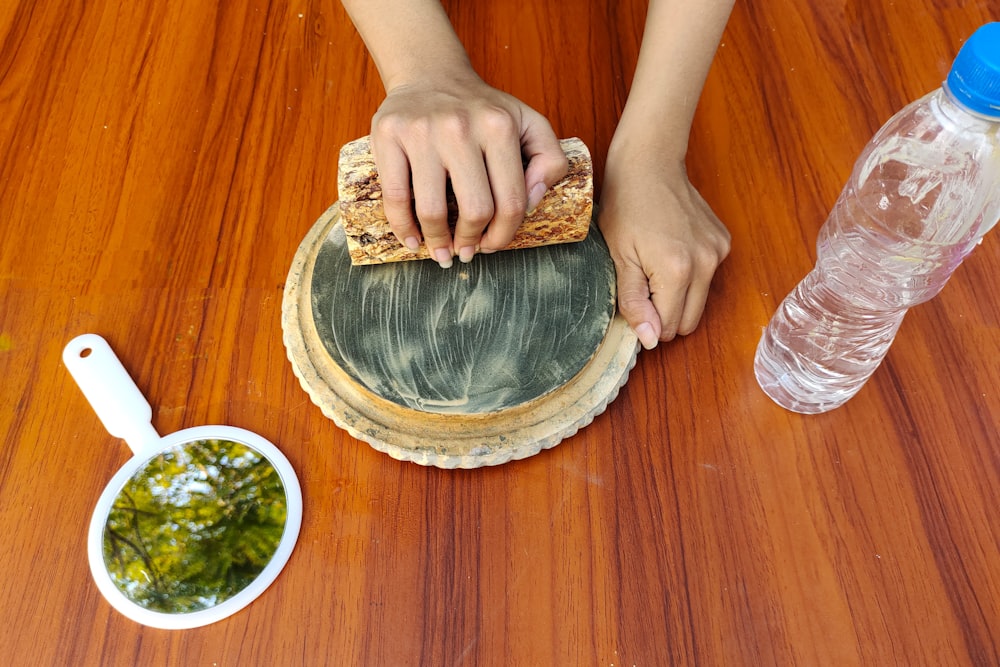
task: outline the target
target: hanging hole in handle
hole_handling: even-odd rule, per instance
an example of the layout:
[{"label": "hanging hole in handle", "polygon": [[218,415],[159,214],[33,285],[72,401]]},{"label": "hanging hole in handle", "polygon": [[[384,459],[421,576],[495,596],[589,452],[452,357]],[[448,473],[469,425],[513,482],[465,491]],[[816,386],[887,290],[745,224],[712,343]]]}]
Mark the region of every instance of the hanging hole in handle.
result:
[{"label": "hanging hole in handle", "polygon": [[92,352],[92,348],[87,347],[87,348],[82,349],[79,353],[79,357],[82,358],[86,358],[90,356]]}]

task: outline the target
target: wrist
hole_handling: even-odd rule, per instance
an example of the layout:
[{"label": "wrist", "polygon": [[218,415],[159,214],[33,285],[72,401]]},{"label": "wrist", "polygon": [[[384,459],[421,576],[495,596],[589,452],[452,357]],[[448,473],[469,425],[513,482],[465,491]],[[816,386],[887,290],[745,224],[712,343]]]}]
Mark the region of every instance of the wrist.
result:
[{"label": "wrist", "polygon": [[662,109],[643,109],[626,106],[608,148],[608,163],[619,162],[626,164],[632,160],[645,164],[650,164],[663,168],[683,167],[687,158],[688,140],[691,127],[684,123],[676,125],[669,120],[669,113],[664,114]]},{"label": "wrist", "polygon": [[374,61],[386,91],[447,73],[459,74],[472,70],[467,54],[439,0],[341,0]]},{"label": "wrist", "polygon": [[605,167],[605,181],[614,181],[621,175],[628,178],[629,174],[642,173],[655,173],[666,179],[687,178],[686,167],[687,137],[679,138],[654,132],[630,132],[620,125],[609,146]]},{"label": "wrist", "polygon": [[426,55],[419,58],[408,58],[397,61],[384,68],[379,68],[384,87],[387,94],[397,89],[433,81],[448,82],[452,84],[461,84],[465,82],[478,82],[479,78],[464,51],[459,47],[458,51],[450,50],[446,53]]}]

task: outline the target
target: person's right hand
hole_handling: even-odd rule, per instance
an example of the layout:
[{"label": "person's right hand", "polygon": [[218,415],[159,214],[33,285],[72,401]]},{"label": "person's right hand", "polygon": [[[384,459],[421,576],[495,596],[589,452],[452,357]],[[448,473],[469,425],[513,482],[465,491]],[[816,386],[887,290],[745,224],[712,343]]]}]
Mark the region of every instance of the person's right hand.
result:
[{"label": "person's right hand", "polygon": [[[414,251],[423,241],[433,258],[445,269],[452,265],[453,255],[468,263],[477,251],[487,253],[503,249],[509,243],[525,215],[537,205],[546,190],[567,174],[568,162],[547,119],[517,99],[490,86],[470,70],[457,77],[443,72],[431,79],[412,82],[392,88],[372,120],[371,141],[380,180],[385,215],[399,241]],[[446,181],[450,178],[459,213],[453,237],[447,221]]]}]

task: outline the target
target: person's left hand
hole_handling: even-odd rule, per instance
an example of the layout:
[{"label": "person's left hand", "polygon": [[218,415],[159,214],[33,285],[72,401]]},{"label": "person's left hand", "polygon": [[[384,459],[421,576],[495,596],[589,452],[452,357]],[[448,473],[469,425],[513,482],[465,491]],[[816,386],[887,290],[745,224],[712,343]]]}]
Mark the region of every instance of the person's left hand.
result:
[{"label": "person's left hand", "polygon": [[669,341],[678,334],[687,335],[695,329],[704,311],[711,281],[717,268],[730,251],[731,235],[688,179],[683,165],[645,164],[633,156],[623,160],[609,154],[601,197],[598,224],[607,242],[616,267],[619,310],[647,350],[655,347],[658,340]]}]

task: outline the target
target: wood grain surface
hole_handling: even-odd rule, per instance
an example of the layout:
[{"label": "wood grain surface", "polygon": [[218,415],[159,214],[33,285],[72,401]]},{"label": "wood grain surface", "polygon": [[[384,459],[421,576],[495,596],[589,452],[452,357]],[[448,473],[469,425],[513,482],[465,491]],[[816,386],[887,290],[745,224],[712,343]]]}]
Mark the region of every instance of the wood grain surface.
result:
[{"label": "wood grain surface", "polygon": [[[1000,388],[1000,239],[989,235],[936,300],[910,312],[883,367],[851,403],[828,415],[805,417],[778,409],[755,385],[751,359],[762,328],[780,300],[812,266],[816,233],[865,141],[898,107],[940,84],[963,38],[1000,13],[995,0],[766,0],[737,3],[701,100],[691,143],[689,175],[733,233],[733,251],[717,275],[706,316],[694,334],[642,354],[619,398],[584,431],[536,457],[494,468],[451,472],[398,462],[347,436],[308,401],[285,358],[280,327],[282,284],[299,241],[336,197],[337,149],[367,131],[382,92],[374,67],[337,1],[237,3],[9,0],[0,4],[0,472],[0,654],[7,665],[1000,665]],[[102,488],[129,455],[126,445],[106,434],[59,360],[67,340],[89,330],[106,336],[150,400],[160,433],[219,421],[256,431],[282,448],[300,475],[306,512],[298,545],[279,580],[246,610],[218,624],[186,632],[143,629],[111,610],[91,581],[84,550],[88,519]],[[578,136],[592,147],[598,186],[608,143],[627,91],[642,31],[643,2],[446,2],[482,76],[545,113],[559,136]]]}]

